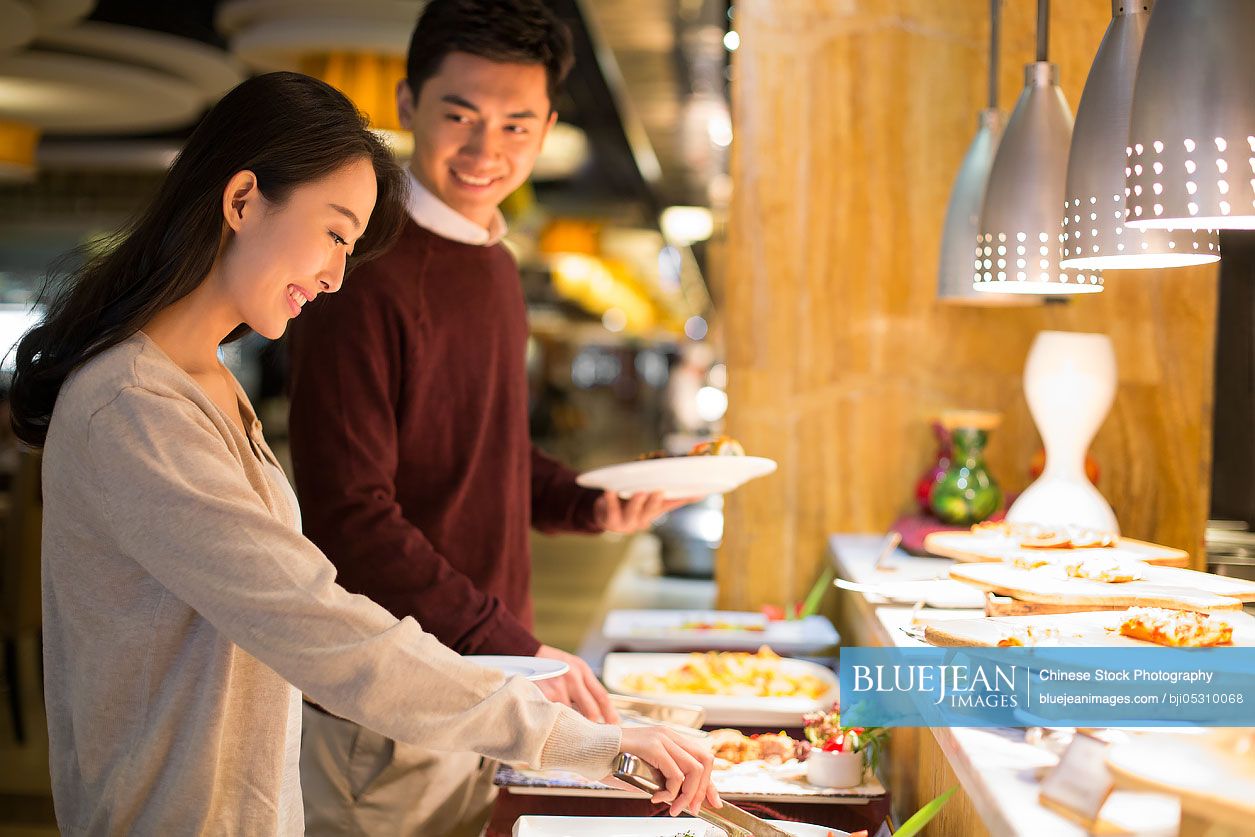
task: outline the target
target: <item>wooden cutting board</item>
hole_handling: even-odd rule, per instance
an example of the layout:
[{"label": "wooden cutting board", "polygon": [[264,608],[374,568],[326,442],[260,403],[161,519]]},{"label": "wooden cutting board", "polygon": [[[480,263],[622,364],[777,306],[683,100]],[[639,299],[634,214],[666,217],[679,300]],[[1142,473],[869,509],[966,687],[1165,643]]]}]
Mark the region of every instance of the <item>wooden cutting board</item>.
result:
[{"label": "wooden cutting board", "polygon": [[1006,563],[969,563],[952,566],[950,577],[997,594],[1027,601],[1063,605],[1099,605],[1115,607],[1147,606],[1202,611],[1240,609],[1242,601],[1255,601],[1255,582],[1172,567],[1149,565],[1144,568],[1144,580],[1119,583],[1107,583],[1059,576],[1057,568],[1020,569]]},{"label": "wooden cutting board", "polygon": [[924,538],[924,548],[932,554],[964,562],[1010,562],[1021,556],[1072,557],[1089,552],[1139,560],[1158,565],[1184,567],[1188,565],[1188,552],[1130,538],[1120,538],[1117,547],[1090,549],[1027,549],[1013,545],[1008,539],[969,532],[943,532],[931,533]]},{"label": "wooden cutting board", "polygon": [[1206,821],[1225,824],[1234,829],[1223,833],[1250,833],[1251,824],[1255,817],[1255,755],[1244,749],[1250,745],[1238,741],[1249,730],[1211,730],[1203,735],[1150,734],[1137,736],[1128,742],[1114,745],[1108,753],[1107,764],[1119,786],[1170,794],[1179,797],[1184,812]]},{"label": "wooden cutting board", "polygon": [[[1034,616],[996,617],[939,621],[925,625],[924,639],[931,645],[949,647],[996,647],[998,642],[1016,630],[1031,627],[1035,629],[1053,629],[1058,631],[1057,643],[1062,646],[1079,647],[1160,647],[1153,643],[1122,636],[1110,630],[1126,618],[1123,610]],[[1234,626],[1233,646],[1255,647],[1255,618],[1245,613],[1235,612],[1221,615]]]}]

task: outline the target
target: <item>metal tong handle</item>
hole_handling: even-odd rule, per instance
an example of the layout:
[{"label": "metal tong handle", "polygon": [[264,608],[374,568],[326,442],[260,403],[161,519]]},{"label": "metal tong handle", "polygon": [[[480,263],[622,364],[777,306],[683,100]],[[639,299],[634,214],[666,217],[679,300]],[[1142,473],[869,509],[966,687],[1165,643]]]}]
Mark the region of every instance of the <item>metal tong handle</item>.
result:
[{"label": "metal tong handle", "polygon": [[[656,768],[631,754],[621,753],[615,761],[614,777],[652,796],[656,792],[665,788],[665,777]],[[731,837],[754,837],[753,833],[733,823],[722,816],[703,801],[697,815],[702,820],[723,830]]]}]

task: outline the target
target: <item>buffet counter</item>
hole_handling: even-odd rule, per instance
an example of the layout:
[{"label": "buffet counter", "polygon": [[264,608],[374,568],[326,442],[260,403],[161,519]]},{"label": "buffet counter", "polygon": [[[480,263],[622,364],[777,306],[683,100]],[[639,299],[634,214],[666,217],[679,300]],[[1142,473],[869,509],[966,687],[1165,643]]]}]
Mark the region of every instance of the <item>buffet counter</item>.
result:
[{"label": "buffet counter", "polygon": [[[627,550],[623,561],[610,583],[578,652],[605,680],[618,645],[602,631],[610,611],[707,611],[714,608],[716,591],[713,581],[664,577],[655,538],[637,536]],[[873,777],[853,788],[799,790],[796,782],[778,781],[752,771],[727,777],[723,790],[730,800],[764,818],[806,823],[843,833],[863,829],[875,834],[889,812],[889,799],[883,786]],[[658,807],[613,789],[592,787],[578,777],[503,769],[496,774],[500,792],[488,830],[490,837],[508,834],[512,824],[527,815],[618,817],[658,816]],[[707,721],[705,728],[732,727],[747,733],[777,733],[784,727],[800,739],[801,712],[773,727],[749,723]],[[833,656],[809,659],[831,671]],[[828,644],[824,653],[836,652],[835,646]]]},{"label": "buffet counter", "polygon": [[[1055,752],[1031,741],[1021,728],[933,728],[896,730],[889,744],[887,783],[892,793],[897,821],[954,784],[961,788],[935,821],[933,833],[950,835],[1020,835],[1024,837],[1086,835],[1088,831],[1038,803],[1041,775],[1059,761]],[[839,589],[837,624],[845,645],[923,647],[912,631],[922,620],[980,617],[983,609],[916,607],[891,603],[866,593]],[[1177,835],[1180,813],[1179,801],[1166,795],[1115,790],[1102,810],[1102,818],[1125,833],[1141,835]],[[884,537],[877,535],[835,535],[830,538],[829,555],[838,578],[868,584]],[[948,559],[914,557],[898,549],[881,564],[881,577],[887,567],[907,578],[944,575],[953,562]]]}]

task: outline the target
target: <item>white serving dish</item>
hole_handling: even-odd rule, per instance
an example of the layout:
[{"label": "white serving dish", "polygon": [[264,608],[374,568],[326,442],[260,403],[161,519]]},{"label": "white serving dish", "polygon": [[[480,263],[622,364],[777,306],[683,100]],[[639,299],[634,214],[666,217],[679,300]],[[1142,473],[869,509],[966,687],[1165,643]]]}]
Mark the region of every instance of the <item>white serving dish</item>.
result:
[{"label": "white serving dish", "polygon": [[669,499],[697,498],[730,492],[752,479],[767,475],[777,470],[777,462],[767,458],[750,456],[683,456],[630,462],[600,468],[580,475],[576,481],[582,486],[616,492],[622,495],[660,491]]},{"label": "white serving dish", "polygon": [[815,748],[805,762],[807,781],[819,787],[842,788],[858,787],[863,781],[865,772],[864,754],[860,752],[830,752]]},{"label": "white serving dish", "polygon": [[603,681],[609,691],[622,694],[643,696],[656,700],[671,700],[705,708],[707,726],[736,726],[800,728],[802,714],[831,706],[839,697],[839,686],[835,672],[825,667],[801,660],[783,659],[779,662],[786,671],[815,675],[829,684],[828,692],[816,699],[801,697],[766,697],[711,695],[683,693],[644,693],[625,688],[624,681],[628,675],[645,673],[662,674],[685,663],[690,655],[673,653],[616,653],[607,654],[603,663]]},{"label": "white serving dish", "polygon": [[[702,821],[686,816],[676,817],[592,817],[524,816],[517,819],[512,833],[514,837],[678,837],[687,833],[699,837],[726,837],[723,831]],[[848,837],[848,832],[815,825],[774,820],[767,821],[799,837]]]},{"label": "white serving dish", "polygon": [[[798,620],[770,621],[762,613],[704,610],[614,610],[609,612],[603,625],[603,634],[612,645],[637,651],[714,650],[738,650],[753,651],[766,644],[779,654],[801,655],[817,654],[840,643],[839,633],[825,616],[815,615]],[[744,629],[701,630],[683,627],[692,622],[709,623],[716,622],[743,627]]]}]

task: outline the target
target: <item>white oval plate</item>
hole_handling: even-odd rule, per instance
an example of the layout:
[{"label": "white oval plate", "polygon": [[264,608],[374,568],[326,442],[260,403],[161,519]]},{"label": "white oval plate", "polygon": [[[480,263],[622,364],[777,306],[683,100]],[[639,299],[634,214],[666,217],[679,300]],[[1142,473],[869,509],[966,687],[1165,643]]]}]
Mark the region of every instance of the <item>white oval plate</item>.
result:
[{"label": "white oval plate", "polygon": [[751,480],[775,472],[778,463],[768,458],[751,456],[682,456],[625,463],[601,468],[581,474],[577,481],[582,486],[617,492],[623,496],[643,492],[662,491],[668,499],[697,498],[730,492]]},{"label": "white oval plate", "polygon": [[688,662],[691,655],[671,653],[611,652],[604,658],[602,680],[610,692],[662,701],[674,701],[704,708],[706,712],[705,725],[710,726],[753,726],[787,728],[801,728],[803,714],[829,707],[839,698],[839,683],[836,675],[831,669],[803,660],[785,658],[779,663],[783,669],[795,674],[811,674],[830,686],[826,693],[815,699],[800,696],[774,697],[710,695],[681,692],[639,692],[625,688],[625,681],[629,675],[646,673],[662,674]]},{"label": "white oval plate", "polygon": [[508,676],[521,676],[532,681],[546,680],[562,676],[569,671],[569,664],[560,661],[534,657],[494,655],[466,655],[465,659],[483,667],[496,669]]}]

